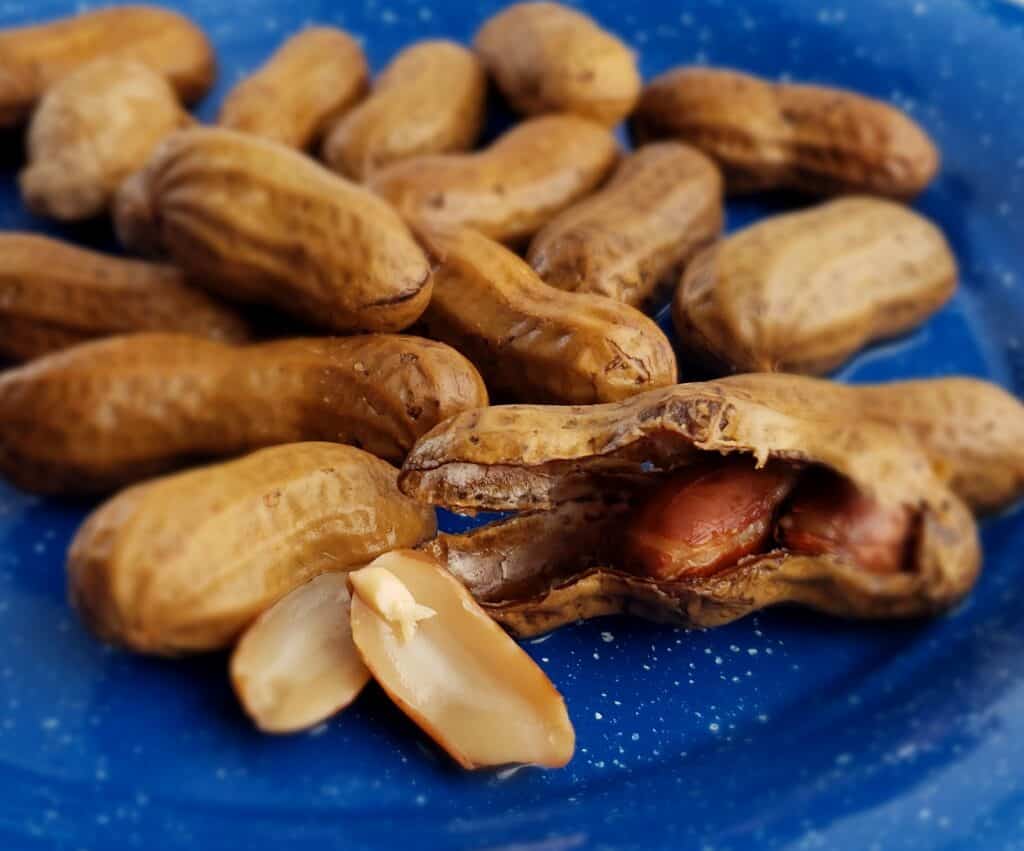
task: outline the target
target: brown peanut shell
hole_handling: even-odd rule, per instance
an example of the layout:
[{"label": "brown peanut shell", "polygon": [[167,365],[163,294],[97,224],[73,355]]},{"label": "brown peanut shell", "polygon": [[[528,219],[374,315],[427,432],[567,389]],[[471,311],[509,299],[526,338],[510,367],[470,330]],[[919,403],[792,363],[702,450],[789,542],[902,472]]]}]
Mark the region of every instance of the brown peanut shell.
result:
[{"label": "brown peanut shell", "polygon": [[434,295],[421,323],[429,335],[458,349],[478,367],[492,392],[520,400],[582,404],[619,399],[676,381],[676,362],[670,343],[655,323],[640,311],[601,296],[564,292],[545,285],[523,260],[507,249],[475,231],[464,229],[452,232],[424,230],[420,235],[438,263],[434,271]]},{"label": "brown peanut shell", "polygon": [[379,169],[410,157],[466,151],[472,147],[480,132],[484,116],[486,81],[482,67],[474,54],[454,42],[435,40],[415,43],[399,53],[375,82],[370,97],[333,123],[324,141],[323,158],[330,168],[354,180],[362,181]]},{"label": "brown peanut shell", "polygon": [[697,256],[684,272],[673,303],[673,319],[682,344],[691,356],[717,371],[823,373],[835,368],[868,343],[907,332],[927,319],[953,295],[957,279],[957,262],[939,228],[899,203],[866,197],[847,197],[822,204],[807,210],[770,217],[735,234]]},{"label": "brown peanut shell", "polygon": [[407,221],[443,228],[470,227],[500,242],[515,243],[529,238],[561,211],[592,191],[613,167],[619,152],[613,136],[604,128],[591,121],[572,115],[552,115],[525,121],[502,135],[486,149],[474,153],[412,157],[374,173],[367,185],[390,202]]},{"label": "brown peanut shell", "polygon": [[103,492],[202,459],[230,456],[277,444],[321,440],[355,445],[389,461],[399,461],[420,435],[453,414],[488,403],[486,391],[477,371],[460,354],[440,343],[409,336],[369,335],[341,338],[301,338],[248,346],[232,346],[178,334],[139,334],[84,344],[0,374],[0,473],[22,488],[47,493]]},{"label": "brown peanut shell", "polygon": [[[848,618],[909,617],[935,613],[957,602],[972,587],[981,565],[977,531],[969,510],[935,474],[926,456],[897,430],[859,417],[843,387],[829,399],[829,417],[819,413],[834,384],[798,378],[787,389],[784,376],[750,376],[657,389],[615,404],[569,407],[516,405],[478,410],[452,418],[421,439],[408,457],[399,480],[402,491],[415,498],[459,511],[516,510],[519,516],[457,536],[442,536],[427,546],[482,598],[491,614],[519,636],[530,636],[580,618],[625,611],[686,626],[716,626],[777,602],[795,602]],[[806,556],[778,548],[748,557],[712,576],[660,582],[624,571],[619,546],[629,501],[645,493],[644,481],[713,453],[751,454],[762,464],[770,459],[829,468],[881,503],[912,510],[916,529],[909,571],[889,574],[868,573],[840,555]]]},{"label": "brown peanut shell", "polygon": [[526,259],[545,283],[563,290],[600,295],[640,307],[662,301],[692,257],[718,237],[723,224],[722,179],[714,163],[694,148],[673,142],[648,145],[626,157],[608,183],[600,191],[565,210],[534,236]]},{"label": "brown peanut shell", "polygon": [[0,126],[16,125],[27,119],[39,98],[57,81],[84,65],[98,58],[138,60],[167,79],[186,103],[196,102],[208,91],[216,75],[216,61],[212,47],[204,33],[190,20],[177,12],[151,5],[134,5],[100,9],[44,23],[0,30]]},{"label": "brown peanut shell", "polygon": [[917,195],[932,181],[940,165],[940,153],[926,132],[905,113],[886,103],[842,89],[821,86],[771,82],[738,71],[700,67],[682,67],[664,73],[646,85],[631,120],[632,136],[638,144],[670,137],[696,146],[717,161],[722,167],[730,194],[784,187],[819,195],[855,192],[908,199]]},{"label": "brown peanut shell", "polygon": [[369,86],[369,68],[359,43],[344,31],[332,26],[306,27],[285,41],[263,66],[244,79],[229,92],[220,110],[217,124],[227,128],[257,135],[297,149],[306,149],[320,139],[328,127],[363,97]]}]

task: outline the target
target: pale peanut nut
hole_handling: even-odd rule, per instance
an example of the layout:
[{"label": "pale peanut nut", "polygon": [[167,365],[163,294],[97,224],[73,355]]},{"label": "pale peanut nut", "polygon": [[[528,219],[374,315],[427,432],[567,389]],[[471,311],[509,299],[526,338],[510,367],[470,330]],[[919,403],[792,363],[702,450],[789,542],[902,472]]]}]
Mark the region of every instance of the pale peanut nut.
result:
[{"label": "pale peanut nut", "polygon": [[434,272],[434,295],[422,321],[429,334],[461,351],[477,366],[492,392],[523,401],[583,404],[622,399],[652,388],[676,383],[676,361],[669,341],[653,321],[636,309],[602,296],[560,291],[543,283],[525,262],[501,245],[476,232],[464,229],[456,232],[425,230],[420,235],[439,263]]},{"label": "pale peanut nut", "polygon": [[231,346],[189,336],[151,333],[86,343],[0,374],[0,473],[22,488],[49,493],[102,492],[204,458],[232,456],[265,446],[311,440],[351,443],[389,460],[400,460],[420,435],[455,413],[487,405],[487,393],[477,372],[465,358],[441,343],[406,336],[370,335],[342,338],[304,338],[247,346]]},{"label": "pale peanut nut", "polygon": [[230,309],[189,285],[180,271],[170,265],[141,262],[102,254],[33,233],[0,233],[0,356],[15,360],[29,360],[94,338],[137,331],[178,331],[217,340],[240,342],[250,336],[246,323]]},{"label": "pale peanut nut", "polygon": [[57,81],[78,68],[98,58],[137,60],[167,79],[186,103],[197,101],[210,88],[216,75],[216,62],[212,47],[203,32],[187,18],[175,12],[154,6],[137,5],[95,10],[41,24],[0,30],[0,126],[15,125],[28,118],[38,99]]},{"label": "pale peanut nut", "polygon": [[230,670],[232,686],[245,710],[260,730],[270,733],[291,733],[313,726],[342,710],[356,698],[371,677],[353,642],[350,619],[350,598],[346,572],[332,572],[320,575],[292,591],[260,615],[241,637],[231,657]]},{"label": "pale peanut nut", "polygon": [[672,142],[649,145],[626,157],[604,188],[561,213],[533,238],[526,258],[545,283],[563,290],[603,295],[638,307],[661,303],[692,256],[719,236],[723,222],[721,177],[714,163],[694,148]]},{"label": "pale peanut nut", "polygon": [[371,192],[336,175],[304,155],[274,142],[231,130],[198,128],[174,133],[159,148],[140,178],[131,180],[132,210],[142,211],[144,242],[159,244],[187,274],[229,299],[272,305],[317,326],[340,332],[401,330],[416,321],[430,299],[429,263],[395,210]]},{"label": "pale peanut nut", "polygon": [[142,652],[169,655],[228,647],[254,619],[286,594],[318,574],[349,569],[397,546],[412,546],[435,535],[434,511],[401,495],[396,486],[397,469],[360,449],[328,443],[299,443],[265,449],[237,460],[156,479],[124,490],[93,512],[78,532],[68,553],[69,597],[91,629],[103,639]]},{"label": "pale peanut nut", "polygon": [[500,242],[517,242],[528,238],[561,211],[593,190],[613,167],[619,152],[613,136],[597,123],[576,116],[560,115],[529,119],[505,133],[489,147],[477,153],[415,157],[384,168],[372,175],[367,184],[391,203],[406,220],[443,228],[470,227]]},{"label": "pale peanut nut", "polygon": [[380,556],[367,570],[385,570],[391,577],[390,587],[399,586],[415,605],[431,610],[435,615],[419,620],[405,639],[399,626],[404,608],[393,622],[379,612],[387,610],[364,581],[363,570],[348,574],[353,593],[351,616],[353,639],[365,663],[389,697],[463,768],[470,769],[509,764],[533,764],[555,768],[569,763],[575,749],[575,734],[562,697],[538,665],[482,610],[462,585],[436,561],[421,553],[399,550]]},{"label": "pale peanut nut", "polygon": [[193,119],[181,106],[174,91],[165,78],[138,61],[129,59],[97,59],[68,74],[46,91],[32,117],[27,136],[28,165],[18,178],[25,204],[36,214],[64,220],[78,220],[98,215],[105,211],[123,179],[142,168],[160,141],[176,130],[192,125]]},{"label": "pale peanut nut", "polygon": [[324,26],[309,27],[290,37],[270,58],[265,65],[243,80],[229,92],[220,110],[218,124],[224,127],[258,135],[298,149],[306,149],[317,141],[331,124],[363,97],[368,87],[369,69],[359,43],[343,30]]},{"label": "pale peanut nut", "polygon": [[524,113],[570,112],[588,117],[607,125],[617,124],[631,111],[640,93],[641,81],[633,51],[620,40],[602,28],[588,15],[560,4],[549,2],[527,2],[512,5],[489,19],[475,36],[474,46],[502,92],[515,109]]},{"label": "pale peanut nut", "polygon": [[631,121],[634,140],[640,143],[672,137],[702,149],[722,166],[729,192],[741,193],[783,186],[815,194],[861,192],[907,199],[919,194],[932,180],[939,168],[940,154],[927,133],[906,114],[886,103],[841,89],[819,86],[769,82],[738,71],[696,67],[671,70],[647,84]]},{"label": "pale peanut nut", "polygon": [[451,41],[418,42],[400,52],[375,82],[370,96],[333,124],[324,141],[323,158],[332,169],[355,180],[364,180],[375,170],[414,156],[464,151],[472,147],[478,137],[484,117],[486,81],[481,65],[473,53]]},{"label": "pale peanut nut", "polygon": [[846,197],[803,211],[771,217],[739,232],[696,258],[685,272],[674,301],[673,314],[681,342],[691,355],[716,369],[730,371],[821,373],[834,369],[867,343],[905,332],[923,322],[953,295],[957,278],[957,263],[939,228],[899,203],[868,197]]}]

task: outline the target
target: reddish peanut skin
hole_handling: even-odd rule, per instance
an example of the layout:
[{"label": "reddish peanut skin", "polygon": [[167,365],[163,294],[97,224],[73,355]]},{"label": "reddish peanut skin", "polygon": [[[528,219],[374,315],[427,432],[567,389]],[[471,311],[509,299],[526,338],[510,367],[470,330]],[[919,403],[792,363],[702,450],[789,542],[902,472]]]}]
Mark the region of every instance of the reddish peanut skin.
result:
[{"label": "reddish peanut skin", "polygon": [[749,458],[735,457],[698,464],[672,475],[658,486],[634,517],[626,533],[626,563],[637,563],[642,574],[660,580],[672,580],[684,576],[710,576],[722,569],[736,565],[744,556],[762,551],[770,539],[776,510],[795,482],[796,472],[782,463],[758,471]]},{"label": "reddish peanut skin", "polygon": [[176,12],[150,5],[135,5],[101,9],[45,23],[0,30],[0,126],[18,125],[29,116],[36,102],[53,83],[84,64],[101,57],[133,59],[141,62],[168,79],[184,102],[191,103],[202,97],[211,86],[216,75],[216,61],[212,47],[205,35],[194,23]]},{"label": "reddish peanut skin", "polygon": [[228,95],[220,111],[218,122],[221,126],[264,137],[303,150],[319,139],[328,127],[355,104],[366,92],[369,82],[369,68],[358,42],[345,32],[334,27],[309,27],[289,38],[261,68],[238,84]]},{"label": "reddish peanut skin", "polygon": [[837,476],[818,471],[809,475],[799,486],[786,513],[779,521],[778,536],[780,543],[788,549],[810,555],[834,554],[846,557],[865,570],[883,574],[900,572],[906,566],[911,528],[911,513],[903,506],[884,506],[860,492],[847,481]]},{"label": "reddish peanut skin", "polygon": [[906,199],[917,196],[931,181],[939,169],[940,153],[925,131],[901,111],[885,103],[846,90],[810,85],[774,83],[737,71],[699,67],[683,67],[662,74],[646,86],[631,120],[632,136],[638,144],[671,137],[695,145],[717,160],[724,170],[729,192],[740,193],[783,187],[824,195],[851,192],[862,192]]}]

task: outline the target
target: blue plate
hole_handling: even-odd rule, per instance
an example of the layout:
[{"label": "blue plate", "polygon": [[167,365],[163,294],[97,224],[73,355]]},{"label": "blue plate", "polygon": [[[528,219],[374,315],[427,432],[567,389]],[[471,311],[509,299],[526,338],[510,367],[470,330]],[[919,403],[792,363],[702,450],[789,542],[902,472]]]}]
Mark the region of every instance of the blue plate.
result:
[{"label": "blue plate", "polygon": [[[222,655],[175,663],[142,659],[103,648],[86,634],[64,601],[63,550],[86,508],[31,498],[0,485],[0,766],[0,849],[259,849],[396,847],[563,850],[588,848],[1024,849],[1024,511],[1019,509],[984,523],[985,571],[973,595],[953,613],[931,622],[851,624],[794,610],[777,610],[710,632],[688,633],[619,618],[578,625],[526,644],[567,698],[578,736],[578,753],[567,769],[463,775],[373,688],[342,716],[301,736],[269,739],[254,732],[232,699]],[[945,227],[962,265],[962,285],[954,301],[912,336],[862,354],[840,376],[853,381],[967,372],[1024,391],[1024,8],[1001,2],[878,0],[768,3],[689,0],[685,3],[593,0],[590,11],[637,47],[646,77],[680,63],[707,62],[855,88],[908,109],[938,139],[944,154],[944,171],[917,206]],[[176,4],[206,27],[221,57],[221,84],[200,111],[210,119],[226,89],[296,28],[310,21],[335,23],[360,35],[376,69],[411,40],[444,35],[466,41],[497,1],[366,0],[359,3],[191,0]],[[14,135],[3,146],[0,227],[51,229],[22,210],[12,181],[20,157]],[[67,0],[8,0],[0,5],[4,26],[91,6]],[[761,199],[729,205],[732,228],[787,202]],[[64,229],[63,234],[100,247],[113,244],[106,224]]]}]

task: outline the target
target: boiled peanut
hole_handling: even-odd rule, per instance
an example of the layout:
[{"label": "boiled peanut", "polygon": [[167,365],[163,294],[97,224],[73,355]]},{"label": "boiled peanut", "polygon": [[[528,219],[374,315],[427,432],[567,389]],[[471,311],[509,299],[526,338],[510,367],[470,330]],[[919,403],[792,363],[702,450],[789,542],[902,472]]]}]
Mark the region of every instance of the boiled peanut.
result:
[{"label": "boiled peanut", "polygon": [[472,147],[480,132],[485,104],[486,80],[480,63],[470,51],[450,41],[423,41],[415,44],[400,52],[376,81],[370,97],[334,123],[324,140],[323,157],[332,169],[355,180],[365,180],[372,172],[398,161],[416,156],[465,151]]},{"label": "boiled peanut", "polygon": [[530,119],[505,133],[487,149],[476,153],[414,157],[384,168],[372,175],[367,184],[391,203],[408,222],[424,222],[437,228],[469,227],[503,243],[527,239],[560,212],[595,188],[617,161],[617,143],[608,131],[591,121],[574,116],[560,115]]},{"label": "boiled peanut", "polygon": [[562,697],[536,663],[481,609],[462,585],[433,559],[420,553],[398,550],[383,555],[369,566],[348,575],[352,591],[351,618],[353,639],[366,665],[391,699],[464,768],[471,769],[518,762],[560,768],[572,758],[576,737]]},{"label": "boiled peanut", "polygon": [[22,488],[52,493],[104,491],[203,458],[234,455],[265,446],[311,439],[355,444],[385,459],[399,460],[420,435],[452,414],[487,404],[486,392],[477,371],[460,355],[443,344],[413,337],[374,335],[330,339],[298,338],[240,348],[184,335],[140,334],[83,344],[0,374],[0,472]]},{"label": "boiled peanut", "polygon": [[502,92],[516,110],[528,114],[563,112],[579,114],[607,125],[617,124],[632,110],[640,92],[641,80],[633,51],[619,39],[599,26],[591,17],[567,6],[551,2],[524,2],[511,5],[488,20],[476,35],[473,45]]},{"label": "boiled peanut", "polygon": [[359,43],[345,32],[334,27],[308,27],[288,39],[261,68],[234,87],[223,102],[218,119],[220,126],[261,136],[297,149],[305,149],[318,140],[329,126],[363,96],[368,87],[369,69]]},{"label": "boiled peanut", "polygon": [[161,478],[126,489],[96,510],[77,533],[68,553],[69,596],[92,630],[102,638],[141,652],[168,654],[216,649],[229,645],[258,615],[294,589],[318,574],[360,566],[395,546],[412,546],[435,534],[434,511],[402,496],[396,486],[396,469],[360,449],[327,443],[301,443],[265,449],[237,460]]},{"label": "boiled peanut", "polygon": [[196,25],[178,13],[155,6],[135,5],[87,11],[75,16],[35,25],[0,30],[0,127],[18,124],[28,117],[37,101],[52,84],[82,66],[98,58],[137,60],[166,78],[186,103],[200,99],[212,85],[216,72],[216,62],[210,42]]},{"label": "boiled peanut", "polygon": [[398,331],[415,322],[431,297],[428,260],[394,210],[367,190],[331,173],[302,154],[277,143],[228,129],[195,129],[177,132],[162,144],[138,180],[128,186],[130,204],[122,204],[120,226],[133,234],[144,233],[143,243],[159,243],[185,272],[225,297],[239,301],[267,303],[318,326],[337,331]]},{"label": "boiled peanut", "polygon": [[492,392],[521,400],[581,404],[620,399],[676,381],[676,363],[670,343],[654,322],[637,310],[601,296],[559,291],[543,283],[524,261],[507,249],[475,231],[465,229],[455,232],[424,230],[421,236],[440,264],[434,271],[434,295],[422,321],[430,336],[446,342],[466,355],[480,370]]},{"label": "boiled peanut", "polygon": [[634,139],[639,143],[672,137],[696,146],[718,161],[724,170],[728,191],[738,193],[785,186],[814,194],[860,192],[906,199],[919,194],[931,181],[939,168],[940,154],[926,132],[907,115],[889,104],[842,89],[771,82],[736,71],[701,67],[681,68],[664,73],[646,85],[631,121]]},{"label": "boiled peanut", "polygon": [[167,265],[140,262],[102,254],[30,233],[1,233],[0,238],[0,356],[16,360],[28,360],[93,338],[134,331],[157,330],[179,331],[219,340],[240,342],[248,336],[247,324],[229,309],[189,285],[179,270]]},{"label": "boiled peanut", "polygon": [[294,732],[317,724],[349,705],[369,682],[370,674],[353,643],[350,616],[350,598],[346,572],[323,573],[293,590],[260,615],[241,637],[231,657],[230,670],[232,685],[245,710],[262,731],[276,733]]},{"label": "boiled peanut", "polygon": [[527,259],[544,282],[561,289],[607,296],[638,307],[659,302],[674,285],[691,257],[719,235],[723,222],[721,176],[712,162],[694,148],[672,142],[649,145],[626,157],[604,189],[569,208],[550,222],[532,239]]},{"label": "boiled peanut", "polygon": [[159,142],[177,129],[189,126],[194,121],[181,106],[174,91],[165,78],[135,59],[99,59],[84,65],[56,82],[42,97],[29,125],[27,145],[29,163],[18,179],[26,205],[37,214],[65,220],[85,219],[104,212],[122,180],[142,168]]},{"label": "boiled peanut", "polygon": [[952,296],[957,280],[957,263],[941,231],[926,219],[894,201],[850,196],[803,211],[771,217],[739,232],[696,258],[685,272],[674,301],[673,316],[682,344],[693,356],[718,370],[820,373],[833,369],[869,342],[903,333],[924,321]]}]

